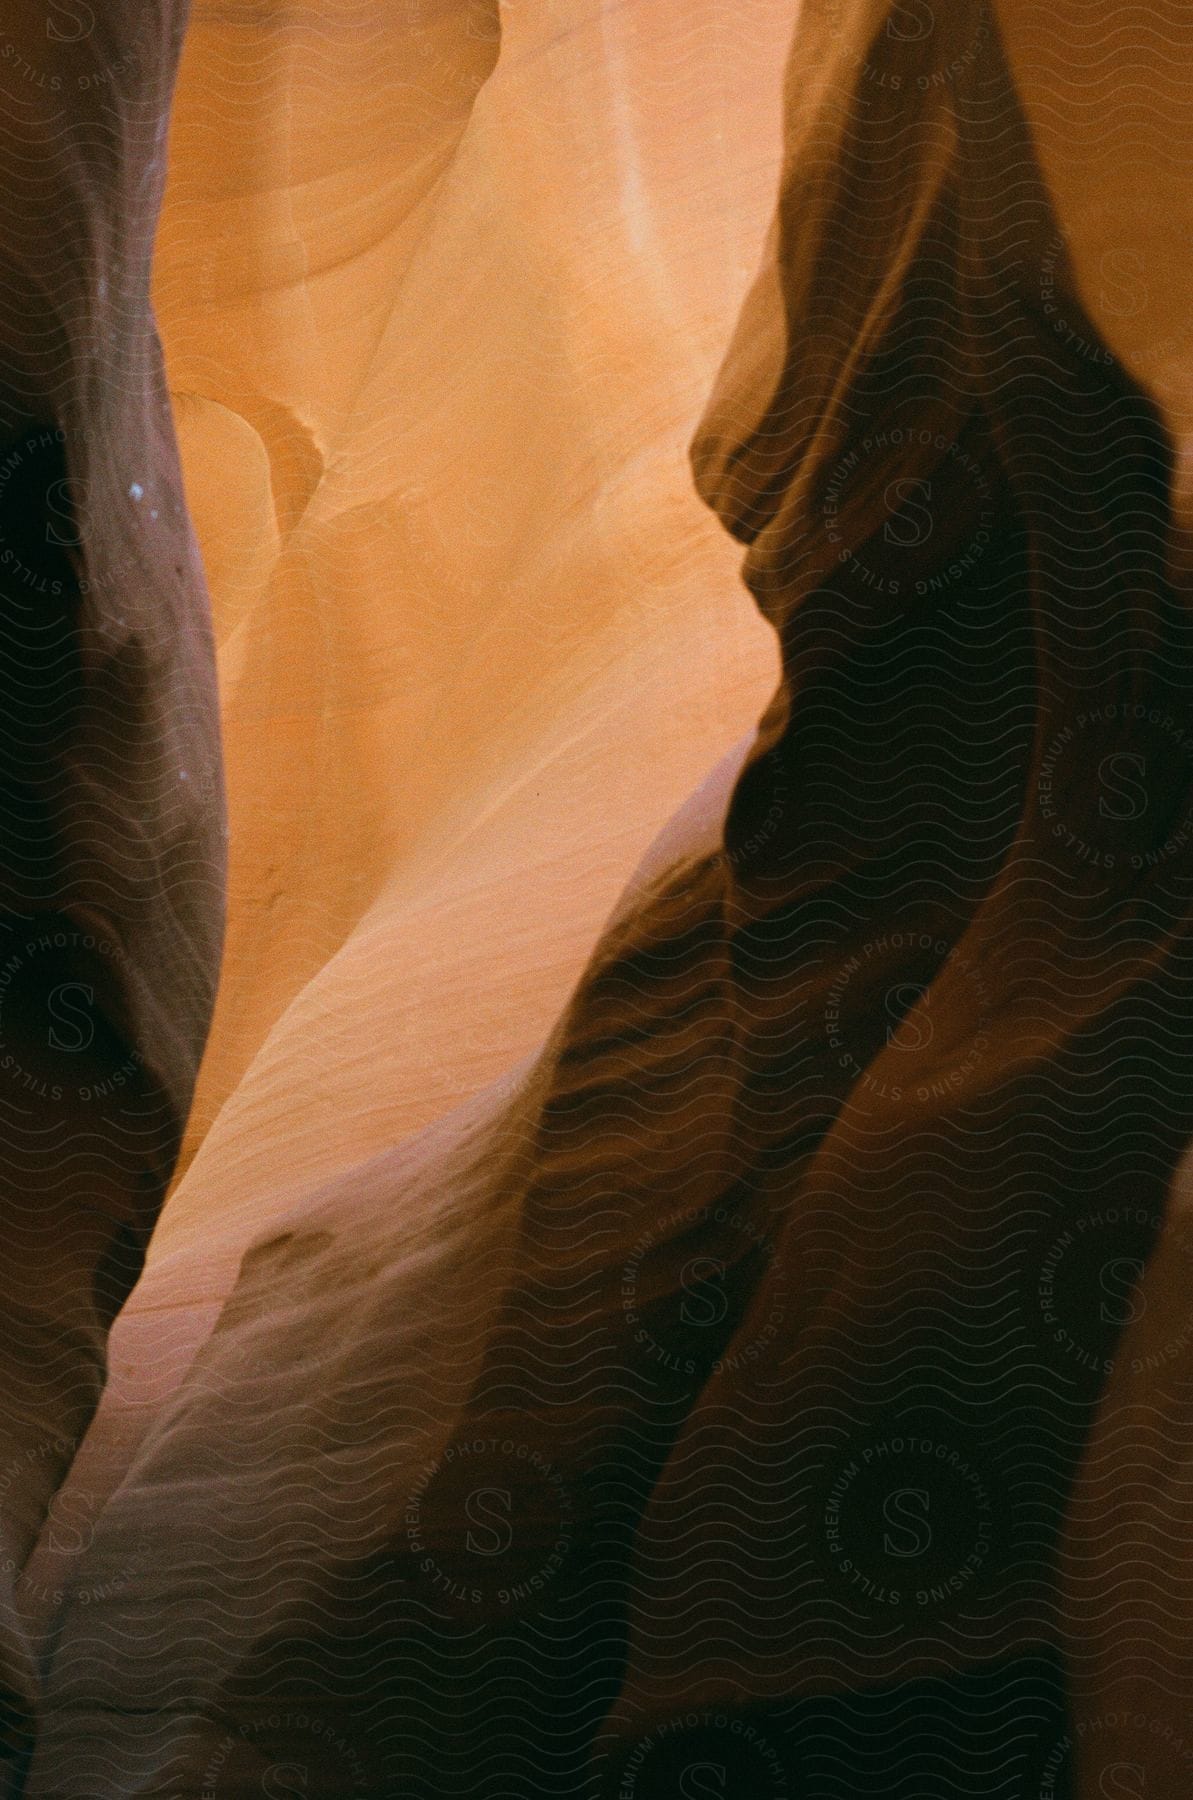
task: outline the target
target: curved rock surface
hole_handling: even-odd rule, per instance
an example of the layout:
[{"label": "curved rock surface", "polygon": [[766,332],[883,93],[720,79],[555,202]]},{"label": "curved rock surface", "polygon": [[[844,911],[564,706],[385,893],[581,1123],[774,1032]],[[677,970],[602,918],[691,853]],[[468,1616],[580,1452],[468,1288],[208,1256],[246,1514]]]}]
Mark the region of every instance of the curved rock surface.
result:
[{"label": "curved rock surface", "polygon": [[[120,1331],[124,1366],[41,1547],[48,1686],[29,1795],[541,1795],[1034,1793],[1096,1786],[1112,1765],[1076,1755],[1057,1676],[1056,1543],[1072,1475],[1190,1130],[1188,624],[1169,553],[1176,459],[1144,377],[1183,425],[1185,323],[1165,308],[1149,221],[1124,238],[1124,166],[1177,167],[1155,136],[1179,79],[1114,119],[1132,149],[1080,165],[1082,89],[1056,75],[1057,31],[1084,9],[821,0],[805,6],[790,63],[779,215],[693,453],[698,491],[746,551],[745,578],[780,647],[781,682],[751,749],[730,751],[645,856],[543,1050],[533,1057],[619,873],[748,712],[770,654],[732,590],[732,544],[695,510],[674,461],[729,325],[774,170],[764,82],[787,22],[676,5],[515,7],[492,8],[412,5],[383,27],[363,5],[195,14],[158,281],[188,476],[216,599],[234,827],[229,968],[185,1168]],[[282,93],[290,128],[270,138],[283,206],[253,187],[264,95]],[[333,126],[368,87],[356,155],[386,202],[363,204]],[[707,100],[709,158],[692,157],[692,93]],[[1104,305],[1112,272],[1134,279],[1135,310]],[[1096,170],[1105,205],[1080,211]]]},{"label": "curved rock surface", "polygon": [[107,1328],[135,1280],[177,1156],[214,997],[221,932],[224,846],[214,670],[203,579],[184,508],[170,407],[149,301],[150,255],[165,169],[165,137],[184,9],[165,0],[135,5],[117,0],[101,22],[88,8],[7,6],[0,21],[0,129],[6,170],[0,212],[0,1135],[4,1194],[0,1297],[0,1754],[6,1770],[26,1752],[33,1713],[32,1659],[18,1620],[27,1557],[103,1388]]},{"label": "curved rock surface", "polygon": [[[97,1491],[206,1334],[253,1234],[325,1181],[447,1111],[542,1042],[638,854],[718,753],[749,729],[774,678],[774,646],[736,581],[734,552],[693,495],[685,450],[758,254],[777,174],[782,59],[791,24],[760,0],[729,18],[718,4],[507,9],[499,66],[497,10],[471,1],[395,8],[321,2],[245,20],[222,6],[194,9],[179,86],[156,281],[189,491],[214,593],[232,824],[229,935],[220,1005],[184,1162],[147,1279],[118,1328],[112,1389],[88,1491]],[[685,125],[695,103],[718,157],[695,171]]]},{"label": "curved rock surface", "polygon": [[[270,1216],[477,1090],[542,1041],[635,857],[716,752],[748,729],[774,676],[774,646],[736,580],[734,551],[694,496],[684,453],[765,231],[780,151],[780,67],[791,23],[770,8],[561,6],[505,17],[499,76],[497,9],[479,4],[405,6],[383,21],[376,6],[321,3],[307,8],[193,8],[174,111],[169,189],[157,248],[156,289],[190,504],[203,546],[218,639],[231,816],[230,929],[219,1014],[169,1218],[146,1280],[118,1325],[103,1412],[20,1588],[32,1625],[43,1629],[91,1540],[104,1496],[211,1325],[245,1248]],[[695,170],[685,127],[693,102],[719,144],[716,162]]]}]

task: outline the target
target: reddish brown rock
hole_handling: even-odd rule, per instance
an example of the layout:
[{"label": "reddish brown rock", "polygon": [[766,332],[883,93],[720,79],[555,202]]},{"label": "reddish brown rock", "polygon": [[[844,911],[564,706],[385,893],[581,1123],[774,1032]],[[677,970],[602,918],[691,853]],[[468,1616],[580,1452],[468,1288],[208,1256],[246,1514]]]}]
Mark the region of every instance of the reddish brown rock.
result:
[{"label": "reddish brown rock", "polygon": [[90,8],[9,6],[0,25],[0,108],[6,172],[0,211],[0,811],[0,1109],[5,1197],[0,1293],[6,1323],[0,1371],[0,1747],[11,1758],[31,1726],[31,1673],[15,1611],[25,1560],[102,1390],[107,1328],[134,1281],[178,1151],[212,1004],[222,923],[222,810],[213,668],[203,582],[183,503],[171,414],[148,295],[151,246],[165,170],[165,132],[184,9],[172,4],[112,5],[101,20]]},{"label": "reddish brown rock", "polygon": [[[152,1291],[169,1300],[177,1363],[98,1518],[63,1489],[44,1730],[29,1794],[327,1795],[672,1794],[1041,1793],[1074,1762],[1057,1679],[1056,1534],[1123,1314],[1122,1283],[1145,1260],[1191,1125],[1188,884],[1187,617],[1166,567],[1174,457],[1158,411],[1082,304],[993,15],[971,0],[929,17],[883,0],[807,6],[790,64],[787,151],[776,230],[694,450],[699,490],[747,549],[746,579],[780,644],[783,678],[746,763],[731,753],[642,863],[542,1054],[403,1142],[363,1105],[373,1036],[346,1048],[327,1018],[369,1019],[411,915],[440,907],[495,806],[474,695],[520,676],[526,630],[449,714],[470,747],[411,804],[466,831],[404,868],[383,793],[328,826],[336,956],[303,939],[261,977],[250,964],[286,934],[246,911],[231,977],[253,1017],[216,1046],[212,1093],[231,1095],[180,1187],[126,1341],[153,1346]],[[310,619],[270,609],[320,558],[300,530],[317,513],[335,433],[292,415],[271,369],[252,420],[204,394],[197,424],[261,478],[241,502],[255,557],[219,563],[243,607],[225,647],[229,717],[251,720],[254,619],[278,632],[303,682],[316,679]],[[398,180],[445,265],[474,239],[469,184],[507,104],[557,90],[504,53],[475,103],[443,106],[443,186]],[[535,506],[563,484],[586,519],[594,501],[546,422],[510,404],[503,457],[530,431],[523,548],[553,523],[551,570],[616,541]],[[637,8],[598,13],[621,177],[614,210],[652,270],[645,177],[622,106]],[[366,708],[319,740],[332,801],[394,723]],[[1006,6],[1011,59],[1038,119],[1049,44],[1029,6]],[[562,711],[518,687],[546,767],[575,774]],[[470,570],[499,568],[506,514],[479,475]],[[316,775],[309,723],[330,710],[281,678],[289,753]],[[609,308],[579,367],[615,367],[631,327]],[[476,13],[448,12],[448,87],[476,56]],[[346,1063],[344,1120],[291,1081],[305,1059],[320,1083]],[[569,320],[596,278],[560,253],[551,289]],[[278,797],[262,802],[250,858],[284,845]],[[494,849],[490,884],[516,937],[520,891]],[[432,408],[418,444],[482,443]],[[269,559],[291,482],[299,535],[276,570]],[[503,296],[493,338],[533,357],[514,310]],[[284,919],[310,918],[293,873],[276,884]],[[415,257],[403,267],[412,309],[437,289]],[[330,505],[326,540],[349,566],[349,524]],[[255,1208],[261,1221],[227,1301],[222,1290]],[[1042,130],[1046,166],[1063,195],[1063,145]],[[395,389],[382,385],[359,416],[384,423]],[[376,1087],[406,1065],[382,1036]],[[641,525],[671,542],[655,488]],[[347,880],[366,859],[371,914]],[[535,56],[572,54],[550,31]],[[371,495],[360,530],[388,518]]]}]

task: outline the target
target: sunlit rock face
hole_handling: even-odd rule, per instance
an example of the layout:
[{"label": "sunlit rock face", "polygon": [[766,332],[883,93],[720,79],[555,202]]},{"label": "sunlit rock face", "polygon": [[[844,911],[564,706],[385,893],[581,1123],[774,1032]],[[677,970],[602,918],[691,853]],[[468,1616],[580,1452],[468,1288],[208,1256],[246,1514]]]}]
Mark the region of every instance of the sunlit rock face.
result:
[{"label": "sunlit rock face", "polygon": [[[188,484],[214,599],[232,823],[228,945],[218,1015],[180,1180],[145,1283],[115,1343],[109,1432],[137,1428],[124,1403],[157,1399],[205,1334],[252,1236],[323,1182],[438,1116],[531,1052],[549,1028],[640,850],[718,754],[750,729],[774,680],[774,645],[736,579],[734,551],[693,494],[685,449],[758,257],[778,173],[781,69],[791,21],[770,5],[501,8],[483,4],[328,5],[193,10],[177,99],[155,286]],[[693,107],[709,153],[692,148]]]},{"label": "sunlit rock face", "polygon": [[[956,0],[946,16],[881,0],[808,4],[790,58],[779,170],[780,8],[553,6],[197,9],[186,48],[156,282],[188,489],[213,589],[231,803],[231,908],[222,996],[186,1152],[143,1282],[117,1327],[109,1395],[44,1535],[24,1596],[46,1670],[30,1795],[532,1796],[1054,1794],[1107,1773],[1078,1755],[1059,1698],[1055,1542],[1123,1313],[1065,1245],[1117,1216],[1094,1272],[1142,1268],[1190,1127],[1193,1028],[1185,941],[1193,786],[1183,735],[1189,634],[1166,560],[1175,457],[1145,375],[1181,424],[1182,321],[1151,294],[1158,244],[1110,158],[1075,171],[1053,12]],[[1124,114],[1133,156],[1176,168],[1153,123],[1177,102],[1161,80],[1152,112]],[[1118,314],[1095,277],[1126,248],[1146,305]],[[781,198],[757,283],[737,315],[777,187]],[[731,748],[774,684],[780,681],[752,747]],[[614,892],[667,815],[586,962]]]},{"label": "sunlit rock face", "polygon": [[[154,287],[190,501],[212,595],[232,822],[229,929],[218,1022],[155,1268],[115,1338],[105,1410],[22,1588],[32,1621],[43,1624],[144,1428],[210,1328],[244,1251],[268,1220],[509,1070],[546,1035],[641,849],[720,753],[749,731],[774,680],[774,643],[736,579],[736,552],[694,495],[685,450],[758,257],[779,169],[781,68],[792,21],[770,6],[545,7],[321,5],[308,8],[193,8],[176,99]],[[715,153],[694,154],[692,109]]]},{"label": "sunlit rock face", "polygon": [[[773,644],[736,581],[734,551],[692,493],[685,448],[758,254],[778,168],[781,59],[790,24],[769,9],[562,10],[506,19],[499,77],[497,16],[484,7],[319,7],[266,14],[197,8],[191,18],[171,137],[171,181],[157,250],[156,291],[187,481],[214,603],[233,822],[230,923],[221,1008],[185,1159],[154,1269],[115,1337],[104,1415],[61,1505],[89,1532],[137,1437],[209,1329],[245,1248],[270,1217],[507,1070],[545,1035],[637,853],[722,748],[748,730],[774,678]],[[22,1589],[39,1619],[71,1570],[79,1533],[61,1530]],[[694,159],[686,123],[696,104],[717,157]]]}]

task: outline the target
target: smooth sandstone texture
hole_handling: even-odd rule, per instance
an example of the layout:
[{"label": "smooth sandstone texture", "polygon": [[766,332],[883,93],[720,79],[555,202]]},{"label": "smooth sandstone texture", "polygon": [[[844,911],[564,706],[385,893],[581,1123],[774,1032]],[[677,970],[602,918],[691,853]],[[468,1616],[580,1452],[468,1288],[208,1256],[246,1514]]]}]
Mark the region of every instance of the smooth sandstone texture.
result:
[{"label": "smooth sandstone texture", "polygon": [[[103,1410],[20,1587],[31,1626],[42,1629],[91,1540],[102,1501],[213,1323],[245,1249],[271,1216],[507,1071],[547,1033],[638,853],[717,752],[749,729],[774,679],[774,644],[736,579],[736,553],[693,494],[685,449],[758,255],[780,156],[780,68],[791,21],[769,5],[528,8],[499,22],[492,7],[333,5],[193,10],[175,107],[155,284],[186,477],[214,603],[232,820],[230,928],[220,1007],[184,1161],[153,1271],[120,1321]],[[687,123],[694,106],[717,155],[694,157]]]},{"label": "smooth sandstone texture", "polygon": [[[388,1086],[403,1060],[373,1028],[355,1057],[328,1025],[406,992],[410,922],[458,881],[447,846],[411,854],[423,905],[353,911],[346,889],[304,938],[303,892],[279,861],[279,931],[245,907],[229,979],[256,1023],[215,1038],[210,1093],[223,1102],[170,1206],[146,1287],[177,1303],[180,1374],[203,1327],[194,1284],[206,1249],[215,1311],[226,1264],[264,1217],[214,1329],[177,1391],[163,1399],[62,1585],[31,1795],[386,1795],[612,1794],[797,1793],[1059,1793],[1075,1762],[1047,1653],[1056,1640],[1055,1537],[1119,1324],[1095,1275],[1141,1267],[1192,1124],[1188,930],[1188,622],[1166,570],[1174,457],[1158,415],[1082,307],[991,14],[963,0],[919,33],[889,0],[808,5],[789,65],[787,154],[772,244],[695,445],[699,491],[747,549],[746,578],[781,647],[783,678],[745,767],[727,757],[642,864],[541,1056],[404,1142]],[[551,358],[493,457],[505,494],[461,482],[476,372],[447,387],[466,415],[425,425],[444,472],[425,491],[471,497],[475,570],[517,519],[579,604],[584,522],[609,499],[564,459],[544,390],[565,405],[636,339],[637,310],[550,385]],[[297,532],[317,511],[325,443],[274,389],[255,415],[206,395],[194,431],[270,483],[239,495],[259,566],[224,538],[227,592],[286,639],[290,679],[318,680],[317,545],[271,567],[266,522],[299,492]],[[549,53],[569,55],[567,32],[489,75],[442,175],[445,209],[413,236],[452,263],[438,294],[449,344],[462,267],[486,269],[468,159],[507,170]],[[233,799],[271,793],[246,736],[258,639],[242,622],[224,639]],[[372,768],[398,717],[335,720],[315,759],[296,702],[282,766]],[[325,865],[346,872],[401,838],[379,779]],[[616,218],[651,267],[650,181],[620,121]],[[470,862],[517,822],[482,755],[472,786],[486,795],[457,849]],[[1030,73],[1044,55],[1029,9],[1006,7],[1012,66]],[[559,209],[533,244],[563,282],[576,216]],[[285,785],[265,800],[245,857],[285,843]],[[433,779],[425,830],[459,829],[463,793]],[[617,34],[648,7],[602,10],[598,70],[615,66]],[[593,294],[594,267],[575,265],[552,325]],[[310,1110],[312,1045],[318,1058],[343,1114]],[[672,516],[651,486],[643,541],[671,543]],[[564,483],[557,537],[544,552],[534,509]],[[1110,1229],[1091,1282],[1065,1243]],[[269,610],[298,567],[310,612]],[[536,906],[507,851],[506,910]],[[513,683],[526,661],[521,642],[484,679]],[[376,394],[376,441],[395,428],[392,389]],[[534,769],[576,770],[549,733]],[[693,579],[674,643],[690,635],[704,587]],[[445,389],[413,356],[408,396]],[[446,715],[467,735],[481,680]],[[504,379],[540,368],[522,336]],[[504,69],[519,132],[498,129]],[[142,1298],[138,1342],[168,1328]],[[614,118],[627,90],[624,60],[610,80]],[[680,650],[685,703],[702,666]],[[672,44],[700,43],[689,11]],[[494,345],[513,331],[503,291]]]},{"label": "smooth sandstone texture", "polygon": [[[737,581],[735,553],[693,494],[685,450],[757,258],[777,175],[781,65],[791,21],[772,6],[564,4],[502,11],[481,5],[322,5],[253,13],[195,8],[173,121],[172,173],[158,253],[157,288],[191,503],[207,560],[219,646],[231,816],[229,936],[219,1010],[179,1182],[145,1282],[113,1345],[113,1382],[85,1489],[96,1495],[208,1331],[245,1249],[270,1218],[497,1078],[543,1040],[637,855],[719,753],[750,729],[774,680],[774,646]],[[693,154],[689,122],[694,107],[709,153]]]},{"label": "smooth sandstone texture", "polygon": [[[66,1486],[44,1565],[59,1571],[35,1795],[1095,1794],[1138,1762],[1074,1756],[1048,1646],[1077,1608],[1058,1618],[1053,1541],[1132,1291],[1189,1133],[1187,620],[1168,573],[1171,441],[1118,357],[1160,379],[1154,331],[1106,318],[1097,221],[1049,205],[992,18],[976,3],[933,15],[870,0],[806,6],[788,80],[788,154],[767,262],[696,440],[697,485],[747,553],[747,579],[784,655],[783,680],[744,771],[729,755],[641,864],[544,1052],[454,1112],[450,1102],[532,1044],[581,953],[596,881],[579,863],[615,814],[615,757],[556,867],[526,856],[553,775],[574,818],[604,695],[628,685],[624,730],[651,744],[650,786],[634,800],[641,838],[731,732],[763,658],[726,669],[728,563],[631,427],[670,446],[730,300],[727,269],[714,296],[697,223],[730,232],[691,181],[693,14],[654,5],[551,19],[494,63],[493,16],[468,8],[400,21],[429,46],[402,165],[385,130],[401,221],[378,258],[378,345],[402,348],[363,368],[362,334],[340,328],[354,380],[338,388],[333,320],[342,319],[354,230],[284,136],[277,182],[291,211],[240,190],[227,157],[225,233],[185,216],[184,157],[175,228],[179,294],[212,297],[200,244],[261,243],[261,291],[280,295],[267,332],[252,305],[216,349],[199,341],[177,404],[222,637],[233,804],[248,808],[221,1025],[191,1143],[196,1148],[123,1331],[130,1358],[174,1357],[158,1389],[126,1376],[93,1443],[95,1482],[123,1477],[99,1518],[82,1471]],[[409,66],[364,8],[328,13],[326,86],[308,13],[199,14],[197,156],[224,142],[203,44],[250,109],[251,63],[313,89],[308,114],[344,79],[348,47]],[[500,907],[475,993],[517,1019],[415,1091],[431,968],[458,967],[462,936]],[[1009,3],[999,11],[1048,174],[1062,199],[1082,193],[1043,75],[1055,27]],[[426,663],[385,631],[392,568],[434,605],[446,567],[488,623],[495,580],[512,644],[459,606],[426,632]],[[673,635],[630,586],[591,594],[582,573],[685,546]],[[708,17],[711,92],[740,105],[775,45]],[[660,657],[653,690],[603,631],[609,591]],[[554,988],[533,963],[547,920],[574,902]],[[708,698],[672,737],[659,731],[660,690]],[[683,93],[677,109],[625,114],[636,81]],[[575,190],[610,195],[608,264]],[[357,546],[392,532],[409,556],[378,575]],[[518,595],[552,651],[533,686]],[[655,289],[593,306],[597,269]],[[560,591],[584,622],[566,656],[551,635]],[[767,156],[737,168],[731,206],[767,185]],[[317,215],[343,232],[326,268],[309,264]],[[559,142],[584,145],[560,205]],[[1067,238],[1098,327],[1072,294]],[[416,538],[419,499],[444,535]],[[590,132],[608,130],[610,159],[594,163]]]},{"label": "smooth sandstone texture", "polygon": [[102,1391],[107,1328],[136,1278],[179,1148],[212,1006],[222,926],[224,840],[214,670],[203,579],[182,500],[171,412],[149,301],[150,256],[164,173],[169,104],[185,9],[164,0],[115,1],[101,19],[86,6],[9,4],[0,11],[0,132],[5,168],[0,214],[0,1130],[3,1212],[0,1258],[0,1780],[27,1749],[34,1707],[31,1657],[17,1619],[27,1556]]}]

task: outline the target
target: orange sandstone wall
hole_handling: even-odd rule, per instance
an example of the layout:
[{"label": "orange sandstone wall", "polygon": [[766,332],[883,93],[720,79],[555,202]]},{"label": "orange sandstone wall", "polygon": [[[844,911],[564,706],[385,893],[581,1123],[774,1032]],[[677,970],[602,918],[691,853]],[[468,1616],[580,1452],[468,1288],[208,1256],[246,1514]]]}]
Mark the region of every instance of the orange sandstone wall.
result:
[{"label": "orange sandstone wall", "polygon": [[388,10],[354,0],[192,11],[176,102],[155,288],[191,508],[213,597],[230,810],[229,933],[217,1015],[186,1151],[146,1277],[116,1329],[105,1414],[77,1476],[94,1506],[203,1337],[252,1237],[325,1181],[437,1117],[525,1057],[550,1027],[616,893],[648,840],[719,755],[752,727],[774,680],[774,645],[739,581],[736,551],[693,493],[686,447],[759,255],[778,173],[781,69],[792,19],[766,0],[657,0],[621,6],[566,0],[539,7],[409,0]]},{"label": "orange sandstone wall", "polygon": [[[748,547],[747,577],[783,651],[780,685],[721,832],[742,738],[775,678],[774,648],[736,582],[737,549],[694,499],[683,455],[753,267],[778,179],[781,9],[671,3],[431,6],[412,0],[381,20],[365,5],[196,9],[179,96],[157,284],[188,489],[213,586],[232,810],[230,939],[218,1014],[180,1177],[114,1341],[113,1383],[42,1549],[30,1613],[53,1618],[46,1733],[29,1792],[251,1794],[299,1748],[311,1793],[460,1793],[580,1768],[600,1720],[619,1792],[698,1701],[700,1735],[738,1753],[718,1719],[762,1717],[792,1778],[820,1704],[842,1693],[845,1743],[884,1680],[949,1680],[972,1699],[993,1650],[1015,1660],[992,1706],[1016,1705],[1061,1632],[1051,1565],[1070,1466],[1097,1402],[1034,1338],[1033,1281],[1050,1233],[1134,1183],[1153,1230],[1190,1124],[1186,859],[1155,836],[1188,797],[1188,768],[1170,743],[1146,747],[1154,800],[1110,880],[1047,828],[1057,806],[1079,836],[1104,829],[1089,771],[1141,745],[1113,708],[1127,689],[1158,709],[1178,703],[1189,644],[1163,561],[1175,430],[1188,425],[1188,324],[1174,296],[1183,208],[1181,17],[1162,4],[1123,79],[1113,9],[1007,0],[997,10],[1025,114],[980,0],[957,0],[929,45],[892,0],[809,0],[791,66],[779,220],[696,444],[700,492]],[[961,1603],[944,1564],[937,1611],[875,1576],[861,1606],[820,1526],[837,1496],[868,1544],[890,1490],[841,1473],[884,1444],[896,1345],[902,1493],[932,1491],[986,1546]],[[469,1523],[476,1494],[517,1493],[520,1537],[502,1587],[480,1579]],[[721,751],[726,759],[648,854],[536,1063],[624,874]],[[889,531],[889,493],[910,480],[936,492],[932,545]],[[687,1305],[692,1257],[721,1269],[724,1336],[701,1335]],[[851,447],[874,459],[832,515],[858,565],[829,552],[823,491]],[[1086,1656],[1079,1718],[1114,1699],[1116,1670]],[[973,1483],[915,1462],[917,1444],[947,1442]],[[1047,1712],[1022,1767],[1068,1755]],[[1068,729],[1090,746],[1057,773],[1043,751]],[[904,611],[875,597],[923,577],[929,599]]]}]

